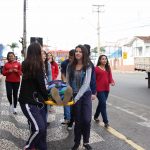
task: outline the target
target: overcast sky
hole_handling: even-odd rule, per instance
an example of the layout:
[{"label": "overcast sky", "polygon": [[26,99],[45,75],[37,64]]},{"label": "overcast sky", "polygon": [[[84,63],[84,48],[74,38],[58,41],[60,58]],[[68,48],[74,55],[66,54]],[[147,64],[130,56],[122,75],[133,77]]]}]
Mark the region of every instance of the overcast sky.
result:
[{"label": "overcast sky", "polygon": [[[100,23],[101,27],[100,29],[101,43],[107,42],[111,42],[131,36],[142,35],[150,35],[150,1],[148,0],[89,0],[27,0],[27,33],[28,43],[30,38],[35,36],[44,38],[44,43],[49,45],[53,48],[60,49],[71,49],[80,44],[88,43],[93,47],[97,46],[97,13],[95,12],[97,8],[91,5],[98,4],[105,5],[104,12],[100,14]],[[23,33],[23,0],[0,0],[0,16],[1,20],[0,27],[0,43],[7,44],[13,42],[17,42]]]}]

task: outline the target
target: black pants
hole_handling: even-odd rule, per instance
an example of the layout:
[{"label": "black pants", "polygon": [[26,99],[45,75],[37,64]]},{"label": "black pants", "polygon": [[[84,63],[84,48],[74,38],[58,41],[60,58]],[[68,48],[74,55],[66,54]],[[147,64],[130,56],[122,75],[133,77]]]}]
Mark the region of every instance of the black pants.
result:
[{"label": "black pants", "polygon": [[45,107],[41,108],[38,108],[37,106],[29,104],[20,104],[22,110],[25,116],[28,120],[28,121],[30,128],[30,135],[26,143],[25,149],[26,148],[27,150],[31,150],[34,146],[35,149],[42,150],[47,150],[46,136],[47,134],[47,124],[46,115],[47,111],[45,106],[43,105]]},{"label": "black pants", "polygon": [[3,66],[1,66],[0,71],[1,75],[3,71]]},{"label": "black pants", "polygon": [[12,104],[12,94],[13,96],[13,101],[14,103],[13,104],[15,109],[17,105],[18,95],[18,91],[20,83],[21,82],[10,82],[6,81],[6,87],[7,97],[10,104],[11,106]]},{"label": "black pants", "polygon": [[83,143],[89,143],[90,133],[91,124],[92,110],[91,92],[92,91],[87,91],[76,103],[74,106],[74,117],[75,121],[74,136],[75,134],[74,142],[79,145],[81,140],[81,136],[83,135]]}]

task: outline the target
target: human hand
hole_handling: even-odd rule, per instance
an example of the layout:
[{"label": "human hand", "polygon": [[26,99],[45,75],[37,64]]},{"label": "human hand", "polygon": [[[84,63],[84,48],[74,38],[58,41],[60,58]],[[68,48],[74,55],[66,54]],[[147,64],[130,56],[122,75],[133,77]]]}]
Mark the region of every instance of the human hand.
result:
[{"label": "human hand", "polygon": [[93,95],[92,93],[91,99],[94,100],[96,99],[96,95]]},{"label": "human hand", "polygon": [[113,82],[112,81],[111,86],[114,86],[116,84]]},{"label": "human hand", "polygon": [[17,69],[13,69],[14,72],[18,72],[18,70]]},{"label": "human hand", "polygon": [[13,70],[11,69],[9,69],[8,72],[13,72]]}]

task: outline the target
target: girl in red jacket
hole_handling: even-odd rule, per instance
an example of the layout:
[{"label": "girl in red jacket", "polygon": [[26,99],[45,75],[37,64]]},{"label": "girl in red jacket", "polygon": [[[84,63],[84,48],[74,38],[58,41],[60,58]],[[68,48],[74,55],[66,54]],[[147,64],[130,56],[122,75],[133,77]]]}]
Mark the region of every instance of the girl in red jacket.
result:
[{"label": "girl in red jacket", "polygon": [[52,80],[56,80],[58,76],[59,72],[58,65],[54,60],[54,56],[50,53],[48,53],[48,59],[51,64],[52,76]]},{"label": "girl in red jacket", "polygon": [[109,64],[108,59],[106,55],[100,55],[98,61],[96,68],[95,66],[96,80],[96,88],[98,101],[98,105],[94,116],[94,120],[97,122],[101,121],[98,118],[101,112],[102,118],[106,128],[109,126],[108,118],[107,117],[106,104],[106,100],[107,100],[110,88],[109,85],[111,84],[113,86],[115,85],[114,80],[113,81],[111,70]]},{"label": "girl in red jacket", "polygon": [[[14,112],[12,113],[17,114],[16,109],[18,97],[18,91],[20,83],[21,67],[20,63],[16,60],[15,54],[12,52],[8,52],[7,57],[8,62],[4,65],[3,71],[3,75],[6,76],[6,91],[8,100],[10,104],[10,112]],[[13,95],[13,101],[12,98],[12,93]]]}]

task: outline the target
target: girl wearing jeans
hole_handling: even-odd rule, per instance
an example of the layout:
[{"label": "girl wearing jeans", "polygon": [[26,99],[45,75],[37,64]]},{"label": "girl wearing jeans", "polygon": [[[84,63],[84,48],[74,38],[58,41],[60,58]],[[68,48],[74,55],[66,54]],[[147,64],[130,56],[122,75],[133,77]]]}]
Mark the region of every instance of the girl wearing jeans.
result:
[{"label": "girl wearing jeans", "polygon": [[98,61],[96,68],[95,66],[96,80],[96,88],[97,92],[98,104],[94,117],[94,119],[98,124],[99,122],[100,121],[98,117],[99,117],[99,116],[101,112],[102,118],[106,128],[109,126],[108,117],[107,119],[106,103],[108,96],[110,88],[109,87],[110,83],[113,87],[115,85],[114,80],[113,81],[111,70],[109,64],[108,59],[106,55],[100,55]]},{"label": "girl wearing jeans", "polygon": [[75,143],[73,147],[72,146],[72,150],[77,150],[79,147],[81,140],[81,136],[83,136],[83,145],[86,149],[91,150],[92,148],[89,144],[90,132],[91,124],[92,110],[91,91],[90,86],[91,76],[92,70],[90,61],[88,55],[87,50],[83,45],[79,45],[75,48],[75,52],[74,57],[71,63],[70,65],[69,63],[66,73],[66,79],[68,84],[72,87],[75,103],[73,111],[74,115],[75,124],[74,131],[74,141]]}]

